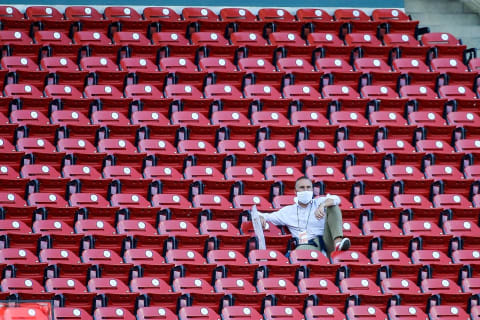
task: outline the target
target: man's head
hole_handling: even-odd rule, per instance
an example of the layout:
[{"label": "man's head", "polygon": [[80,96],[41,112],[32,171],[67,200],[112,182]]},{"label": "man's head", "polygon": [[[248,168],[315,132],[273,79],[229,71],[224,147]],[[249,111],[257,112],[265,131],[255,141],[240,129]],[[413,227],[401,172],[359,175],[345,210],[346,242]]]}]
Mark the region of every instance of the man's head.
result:
[{"label": "man's head", "polygon": [[307,177],[304,176],[298,179],[297,178],[295,185],[295,189],[297,197],[297,202],[298,202],[300,206],[305,207],[312,200],[313,196],[313,185],[311,180]]},{"label": "man's head", "polygon": [[305,191],[311,191],[313,190],[313,186],[312,182],[308,177],[304,176],[298,178],[295,183],[295,190],[296,192]]}]

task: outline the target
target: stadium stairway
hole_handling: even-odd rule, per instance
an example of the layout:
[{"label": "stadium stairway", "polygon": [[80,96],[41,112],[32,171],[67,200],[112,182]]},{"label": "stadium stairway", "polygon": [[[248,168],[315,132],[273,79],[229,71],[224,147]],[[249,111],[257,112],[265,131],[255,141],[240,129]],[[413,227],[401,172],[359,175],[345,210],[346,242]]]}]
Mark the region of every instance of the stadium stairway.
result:
[{"label": "stadium stairway", "polygon": [[421,21],[421,26],[429,26],[431,32],[439,32],[447,30],[452,34],[459,38],[470,48],[480,48],[480,17],[477,12],[465,2],[458,0],[405,0],[405,11],[415,19]]}]

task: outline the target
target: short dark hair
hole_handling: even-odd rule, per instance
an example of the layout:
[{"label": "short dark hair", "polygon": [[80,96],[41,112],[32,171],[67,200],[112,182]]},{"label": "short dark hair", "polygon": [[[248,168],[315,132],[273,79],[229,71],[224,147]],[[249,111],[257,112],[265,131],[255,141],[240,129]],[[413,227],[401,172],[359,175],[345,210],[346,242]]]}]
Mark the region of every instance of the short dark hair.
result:
[{"label": "short dark hair", "polygon": [[296,188],[297,183],[302,180],[307,180],[311,182],[313,185],[313,181],[308,177],[306,176],[303,176],[299,177],[297,180],[296,178],[295,185]]}]

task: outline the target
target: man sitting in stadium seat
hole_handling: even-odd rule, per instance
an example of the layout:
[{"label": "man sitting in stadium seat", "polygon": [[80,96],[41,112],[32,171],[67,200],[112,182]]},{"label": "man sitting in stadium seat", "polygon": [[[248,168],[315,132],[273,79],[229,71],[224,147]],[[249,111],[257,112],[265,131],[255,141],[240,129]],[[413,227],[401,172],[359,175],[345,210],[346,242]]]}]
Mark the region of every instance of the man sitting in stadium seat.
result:
[{"label": "man sitting in stadium seat", "polygon": [[313,185],[311,180],[306,177],[300,177],[295,184],[295,189],[296,193],[295,204],[286,206],[275,212],[271,213],[259,213],[263,227],[267,221],[277,225],[282,225],[288,227],[293,237],[298,238],[298,245],[296,249],[307,250],[315,250],[326,251],[329,255],[335,251],[339,251],[348,250],[350,246],[350,240],[343,236],[343,230],[342,213],[338,206],[340,203],[340,197],[333,195],[327,195],[313,199]]}]

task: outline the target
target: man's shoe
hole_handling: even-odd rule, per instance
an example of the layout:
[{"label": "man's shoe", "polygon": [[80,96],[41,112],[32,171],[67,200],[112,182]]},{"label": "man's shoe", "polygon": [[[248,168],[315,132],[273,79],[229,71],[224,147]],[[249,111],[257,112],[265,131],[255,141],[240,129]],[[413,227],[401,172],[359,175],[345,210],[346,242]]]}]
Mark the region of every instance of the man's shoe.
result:
[{"label": "man's shoe", "polygon": [[345,237],[341,241],[337,243],[335,247],[335,251],[345,251],[349,249],[351,244],[350,239]]}]

